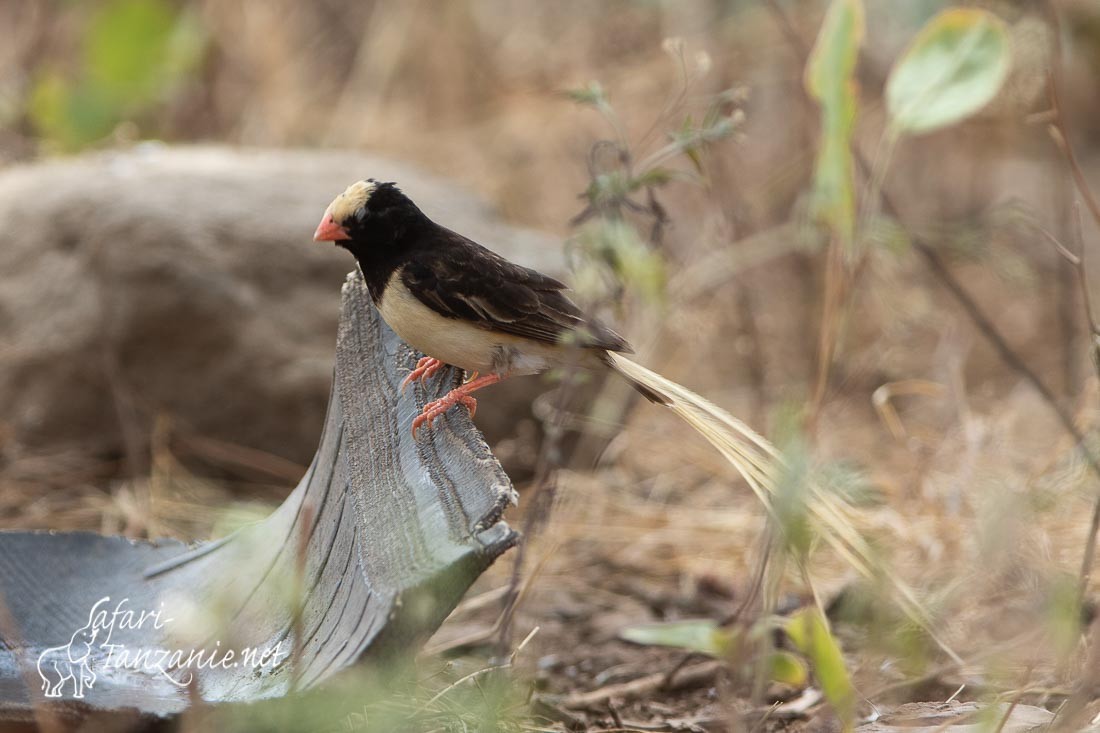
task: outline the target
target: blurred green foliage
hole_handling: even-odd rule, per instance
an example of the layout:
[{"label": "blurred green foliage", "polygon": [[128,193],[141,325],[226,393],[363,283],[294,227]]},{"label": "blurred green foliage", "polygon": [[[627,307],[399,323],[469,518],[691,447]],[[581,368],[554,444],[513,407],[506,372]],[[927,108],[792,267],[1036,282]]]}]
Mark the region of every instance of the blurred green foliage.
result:
[{"label": "blurred green foliage", "polygon": [[[695,71],[689,73],[681,41],[668,40],[664,46],[682,73],[681,88],[674,91],[681,102],[662,112],[652,128],[669,127],[674,117],[681,114],[681,122],[666,132],[666,142],[645,156],[626,137],[623,126],[602,85],[597,80],[565,92],[565,96],[576,104],[593,108],[607,121],[615,139],[598,141],[591,150],[589,163],[590,181],[582,196],[587,206],[572,222],[579,227],[568,245],[574,272],[575,289],[587,305],[618,302],[625,290],[637,294],[646,302],[663,304],[667,278],[664,258],[660,250],[661,236],[667,217],[656,193],[676,179],[705,184],[703,155],[709,147],[734,135],[745,116],[737,106],[745,100],[745,89],[733,88],[705,97],[699,123],[683,108],[696,74],[703,76],[709,69],[709,60],[698,58]],[[637,221],[649,224],[649,237],[642,237]],[[691,169],[670,166],[679,159],[686,162]]]},{"label": "blurred green foliage", "polygon": [[776,524],[780,531],[784,544],[783,548],[801,566],[807,562],[816,537],[815,527],[811,525],[810,508],[812,500],[809,494],[814,480],[811,476],[811,461],[809,451],[804,439],[801,437],[782,447],[784,461],[779,465],[773,504]]},{"label": "blurred green foliage", "polygon": [[938,14],[919,32],[910,46],[894,65],[886,86],[886,99],[891,118],[891,134],[930,132],[958,122],[980,110],[994,98],[1007,75],[1010,65],[1009,39],[1004,23],[991,13],[980,9],[954,8]]},{"label": "blurred green foliage", "polygon": [[862,649],[876,649],[899,666],[906,675],[918,677],[926,673],[937,652],[934,640],[917,624],[905,615],[892,598],[888,580],[884,578],[857,582],[847,587],[832,600],[827,614],[839,627],[848,626],[852,630],[848,638],[854,638]]},{"label": "blurred green foliage", "polygon": [[[951,7],[929,20],[894,64],[885,89],[890,122],[875,160],[872,184],[865,204],[866,214],[857,228],[865,231],[875,218],[878,197],[896,140],[903,135],[930,132],[962,121],[985,107],[999,92],[1012,64],[1008,36],[1004,23],[986,10]],[[805,68],[805,88],[821,107],[820,139],[814,174],[813,208],[816,218],[825,223],[836,238],[850,248],[866,231],[857,232],[852,140],[857,120],[858,89],[855,78],[859,52],[865,33],[865,12],[861,0],[832,0]]]},{"label": "blurred green foliage", "polygon": [[111,0],[96,6],[89,12],[81,29],[81,64],[75,72],[54,67],[43,69],[34,81],[27,113],[38,134],[50,144],[63,150],[77,150],[108,136],[122,122],[139,118],[168,98],[177,85],[196,69],[206,45],[204,32],[192,13],[164,0]]},{"label": "blurred green foliage", "polygon": [[856,695],[837,641],[831,632],[827,621],[819,609],[811,607],[797,612],[786,624],[787,634],[797,649],[811,661],[814,672],[829,703],[840,720],[843,730],[849,731],[854,729],[856,709]]},{"label": "blurred green foliage", "polygon": [[502,667],[465,664],[424,665],[423,671],[394,658],[382,668],[360,667],[349,671],[324,686],[301,694],[250,705],[219,707],[196,719],[192,730],[244,731],[299,731],[306,733],[425,731],[498,731],[502,733],[532,730],[524,689],[502,673]]},{"label": "blurred green foliage", "polygon": [[1082,603],[1082,598],[1077,578],[1062,574],[1049,579],[1045,594],[1046,601],[1045,616],[1047,631],[1055,653],[1062,664],[1068,664],[1080,641],[1082,631],[1087,622]]},{"label": "blurred green foliage", "polygon": [[663,258],[643,242],[634,227],[624,220],[616,218],[599,218],[583,225],[571,243],[586,265],[576,268],[575,289],[585,298],[594,302],[607,297],[608,292],[616,289],[618,283],[635,290],[648,301],[659,301],[663,297],[666,279],[666,273]]},{"label": "blurred green foliage", "polygon": [[858,96],[854,75],[859,49],[865,33],[865,18],[862,2],[858,0],[834,0],[828,11],[807,64],[805,75],[805,85],[808,92],[822,106],[821,125],[821,139],[815,171],[814,191],[815,209],[818,216],[828,223],[834,234],[845,244],[850,246],[854,240],[855,218],[854,172],[851,146]]},{"label": "blurred green foliage", "polygon": [[[641,645],[670,647],[707,655],[719,659],[732,657],[740,651],[744,630],[738,627],[724,627],[710,619],[693,619],[631,626],[620,631],[619,638]],[[808,683],[809,670],[801,658],[784,650],[770,650],[764,656],[763,667],[769,680],[795,687],[804,687]],[[772,624],[765,620],[749,631],[748,637],[758,638],[772,628]]]},{"label": "blurred green foliage", "polygon": [[726,656],[730,651],[734,641],[733,630],[721,629],[713,619],[697,619],[638,625],[623,628],[618,636],[626,641],[641,645],[665,646],[692,651],[719,658]]}]

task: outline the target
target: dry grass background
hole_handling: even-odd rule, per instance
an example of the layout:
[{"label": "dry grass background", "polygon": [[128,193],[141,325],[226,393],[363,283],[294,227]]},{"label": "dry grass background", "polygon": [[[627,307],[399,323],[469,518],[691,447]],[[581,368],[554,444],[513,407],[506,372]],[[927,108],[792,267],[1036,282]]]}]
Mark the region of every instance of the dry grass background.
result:
[{"label": "dry grass background", "polygon": [[[206,36],[201,67],[95,146],[154,134],[170,141],[215,140],[243,145],[363,148],[416,163],[487,195],[510,220],[566,235],[588,180],[586,156],[609,129],[594,111],[569,103],[561,91],[599,79],[640,151],[660,146],[661,110],[681,84],[663,40],[680,37],[690,61],[705,53],[710,71],[690,88],[691,100],[739,84],[751,90],[740,139],[717,146],[706,156],[707,187],[673,184],[661,198],[673,222],[665,238],[672,294],[663,308],[642,307],[624,326],[646,363],[772,434],[812,396],[822,310],[823,246],[805,214],[815,150],[816,111],[802,88],[801,68],[823,13],[823,2],[462,0],[457,2],[206,2],[183,4]],[[871,256],[854,294],[833,376],[809,443],[816,462],[848,461],[861,471],[871,497],[859,516],[894,572],[919,591],[946,641],[966,662],[960,668],[933,651],[915,653],[911,670],[890,642],[855,626],[838,627],[860,692],[870,702],[944,699],[965,683],[963,698],[994,696],[1057,707],[1081,679],[1088,652],[1085,634],[1057,649],[1059,619],[1051,599],[1078,572],[1097,486],[1046,405],[998,356],[918,259],[894,234]],[[747,594],[763,556],[764,511],[725,462],[668,413],[642,404],[634,410],[595,468],[563,472],[553,516],[529,553],[514,642],[539,629],[518,659],[525,678],[558,694],[591,689],[675,665],[677,654],[636,649],[614,639],[624,625],[661,618],[729,615]],[[921,232],[1092,438],[1100,416],[1100,397],[1072,273],[1028,221],[1071,239],[1072,182],[1042,120],[1048,37],[1032,23],[1013,49],[1024,62],[1007,97],[974,122],[901,145],[886,183],[910,231]],[[198,536],[237,520],[217,508],[235,500],[245,518],[275,502],[294,477],[282,463],[230,464],[240,480],[216,484],[192,477],[163,439],[148,478],[119,481],[117,464],[66,466],[66,455],[40,456],[4,464],[0,514],[4,527],[88,528],[129,534]],[[43,68],[68,69],[89,4],[1,2],[0,160],[17,161],[54,153],[23,106]],[[1057,2],[1067,24],[1065,94],[1069,123],[1089,177],[1099,184],[1100,10],[1089,0]],[[860,72],[863,110],[856,142],[870,157],[882,126],[881,89],[888,66],[920,23],[944,3],[867,0],[869,36]],[[744,684],[730,683],[717,695],[664,692],[588,714],[590,724],[718,717],[717,711],[753,708]],[[512,564],[507,558],[491,570],[433,643],[439,648],[491,628]],[[852,585],[857,576],[829,552],[818,551],[811,566],[818,591],[828,600]],[[872,401],[883,385],[897,385],[900,432],[890,430]],[[987,2],[1009,22],[1028,23],[1031,3]],[[796,598],[808,591],[793,570],[783,588]],[[1096,252],[1096,230],[1086,227],[1087,252]]]}]

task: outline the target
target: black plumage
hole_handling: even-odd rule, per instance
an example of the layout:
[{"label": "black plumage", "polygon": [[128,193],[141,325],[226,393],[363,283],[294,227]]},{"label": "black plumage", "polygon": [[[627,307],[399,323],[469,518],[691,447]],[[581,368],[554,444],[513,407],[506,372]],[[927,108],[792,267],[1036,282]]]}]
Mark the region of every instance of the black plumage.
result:
[{"label": "black plumage", "polygon": [[432,221],[391,182],[379,183],[368,180],[374,187],[366,201],[342,223],[351,237],[344,245],[357,257],[373,298],[378,302],[394,272],[401,269],[400,281],[421,302],[444,317],[476,323],[480,327],[549,344],[560,344],[569,333],[574,335],[572,342],[580,346],[628,353],[632,351],[623,338],[594,319],[589,318],[562,292],[567,286],[556,279],[511,262],[475,242]]},{"label": "black plumage", "polygon": [[615,369],[650,401],[667,403],[667,397],[622,372],[608,352],[631,352],[625,340],[597,320],[586,316],[565,293],[566,285],[552,277],[511,262],[475,242],[432,221],[393,183],[369,179],[355,183],[329,205],[313,238],[318,241],[332,241],[354,254],[372,297],[384,319],[406,342],[427,355],[405,381],[427,378],[442,362],[484,375],[461,386],[426,407],[412,429],[431,421],[455,404],[477,405],[470,393],[510,375],[535,373],[564,364]]}]

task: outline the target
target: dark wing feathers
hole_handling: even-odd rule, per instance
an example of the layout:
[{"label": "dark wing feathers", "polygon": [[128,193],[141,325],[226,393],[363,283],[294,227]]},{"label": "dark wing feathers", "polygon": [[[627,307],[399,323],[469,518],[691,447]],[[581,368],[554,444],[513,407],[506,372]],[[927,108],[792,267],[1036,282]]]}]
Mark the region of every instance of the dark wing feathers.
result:
[{"label": "dark wing feathers", "polygon": [[622,338],[595,320],[588,319],[563,292],[565,284],[538,271],[515,264],[456,233],[444,230],[429,247],[415,248],[402,270],[402,283],[425,304],[442,315],[474,322],[488,329],[552,344],[560,343],[567,333],[579,332],[582,346],[629,352],[629,347]]}]

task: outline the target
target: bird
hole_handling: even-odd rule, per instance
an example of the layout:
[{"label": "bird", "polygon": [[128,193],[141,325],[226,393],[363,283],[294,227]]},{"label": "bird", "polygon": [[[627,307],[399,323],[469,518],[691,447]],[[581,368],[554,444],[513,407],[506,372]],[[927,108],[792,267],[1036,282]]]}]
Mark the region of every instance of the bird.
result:
[{"label": "bird", "polygon": [[[623,338],[584,312],[565,294],[566,286],[552,277],[514,263],[429,219],[394,183],[367,179],[352,184],[327,207],[313,237],[315,241],[335,243],[353,253],[372,299],[383,319],[408,344],[424,354],[402,383],[402,390],[414,381],[427,379],[448,363],[474,375],[440,399],[428,403],[412,423],[413,434],[458,404],[474,412],[477,403],[470,393],[511,376],[536,373],[564,363],[613,370],[651,401],[671,410],[722,455],[743,478],[773,518],[782,521],[774,502],[792,468],[778,449],[741,420],[691,390],[623,356],[631,350]],[[843,500],[806,476],[806,515],[822,528],[821,538],[870,577],[878,577],[876,555],[858,532]],[[910,618],[923,625],[926,616],[907,587],[899,584],[901,602]]]},{"label": "bird", "polygon": [[402,389],[417,381],[424,382],[448,364],[466,371],[471,377],[439,399],[429,402],[411,424],[413,434],[459,404],[474,414],[478,403],[471,393],[510,377],[534,374],[567,365],[616,371],[652,403],[668,404],[668,397],[651,385],[625,373],[614,355],[633,352],[625,339],[580,308],[566,293],[566,284],[538,271],[512,262],[476,242],[433,221],[393,182],[369,178],[353,183],[327,207],[312,239],[318,242],[330,242],[349,251],[356,260],[372,300],[382,318],[402,340],[424,355],[400,385]]}]

